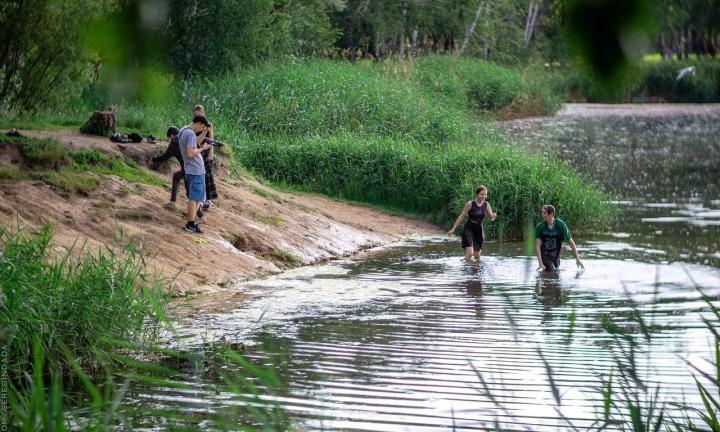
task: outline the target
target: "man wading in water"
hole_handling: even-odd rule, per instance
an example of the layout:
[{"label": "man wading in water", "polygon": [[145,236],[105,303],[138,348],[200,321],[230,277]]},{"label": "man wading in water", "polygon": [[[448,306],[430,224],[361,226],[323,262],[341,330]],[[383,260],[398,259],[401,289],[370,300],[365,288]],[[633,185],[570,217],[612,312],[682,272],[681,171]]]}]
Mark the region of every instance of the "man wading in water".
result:
[{"label": "man wading in water", "polygon": [[541,213],[543,221],[536,226],[535,231],[536,244],[535,248],[539,266],[538,270],[553,272],[557,272],[560,264],[560,254],[563,241],[567,241],[571,248],[578,267],[584,270],[584,266],[580,259],[576,245],[565,222],[558,218],[555,218],[555,208],[551,205],[543,205]]},{"label": "man wading in water", "polygon": [[462,236],[462,247],[466,250],[465,257],[465,261],[479,260],[481,255],[484,238],[484,233],[482,223],[486,214],[488,214],[493,222],[497,216],[493,211],[490,205],[486,200],[488,193],[487,187],[481,185],[476,188],[476,198],[466,203],[463,210],[456,220],[452,228],[448,231],[448,235],[452,235],[457,227],[463,219],[467,216],[468,220],[463,229]]}]

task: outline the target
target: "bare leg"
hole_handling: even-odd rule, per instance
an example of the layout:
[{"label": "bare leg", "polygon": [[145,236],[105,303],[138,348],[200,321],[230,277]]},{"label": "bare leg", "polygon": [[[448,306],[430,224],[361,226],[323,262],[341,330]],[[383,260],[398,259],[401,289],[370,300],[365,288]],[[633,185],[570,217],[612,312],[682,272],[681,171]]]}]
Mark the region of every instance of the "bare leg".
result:
[{"label": "bare leg", "polygon": [[474,251],[473,255],[475,259],[479,261],[482,253],[482,251],[481,249],[477,251]]},{"label": "bare leg", "polygon": [[466,247],[465,250],[466,250],[464,259],[467,261],[472,261],[473,259],[473,249],[471,245],[470,247]]},{"label": "bare leg", "polygon": [[188,200],[187,205],[187,209],[186,220],[189,221],[195,221],[196,216],[198,207],[198,202]]}]

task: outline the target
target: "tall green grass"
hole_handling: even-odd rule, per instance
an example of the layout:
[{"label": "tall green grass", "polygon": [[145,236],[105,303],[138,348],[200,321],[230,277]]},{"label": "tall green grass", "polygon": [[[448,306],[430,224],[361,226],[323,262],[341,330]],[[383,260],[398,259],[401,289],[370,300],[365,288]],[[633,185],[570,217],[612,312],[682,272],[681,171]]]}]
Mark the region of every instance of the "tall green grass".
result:
[{"label": "tall green grass", "polygon": [[8,381],[11,430],[64,430],[62,414],[63,397],[61,387],[74,370],[83,371],[83,380],[94,374],[116,349],[112,341],[116,339],[143,341],[152,341],[162,303],[157,281],[148,277],[143,259],[132,246],[119,250],[110,246],[94,254],[80,246],[60,253],[52,244],[53,231],[49,225],[30,231],[0,225],[0,287],[2,294],[0,305],[0,343],[3,348],[3,359]]},{"label": "tall green grass", "polygon": [[68,350],[83,366],[92,367],[97,360],[96,353],[104,350],[109,339],[133,339],[146,337],[156,317],[155,306],[159,300],[159,284],[146,274],[144,261],[132,246],[117,250],[110,245],[94,254],[79,245],[74,249],[59,252],[52,246],[53,230],[48,224],[32,232],[0,226],[0,246],[2,250],[0,261],[0,284],[3,300],[0,307],[0,342],[7,350],[7,365],[11,380],[16,383],[21,382],[26,373],[33,370],[33,344],[38,343],[45,354],[51,371],[67,370],[68,364],[63,350]]},{"label": "tall green grass", "polygon": [[[286,64],[270,63],[210,78],[202,77],[186,81],[175,81],[169,98],[175,104],[159,105],[129,101],[118,104],[118,124],[124,128],[163,134],[168,124],[184,125],[190,120],[191,108],[196,104],[203,104],[209,117],[224,135],[239,133],[263,134],[278,137],[333,133],[341,131],[363,134],[375,134],[413,140],[434,145],[458,139],[466,132],[470,118],[466,110],[439,102],[429,94],[420,91],[404,78],[385,76],[380,68],[356,65],[347,62],[323,60],[309,60]],[[92,110],[114,103],[90,89],[82,99],[61,110],[62,121],[78,123]]]},{"label": "tall green grass", "polygon": [[287,65],[268,64],[226,76],[216,80],[199,80],[186,85],[183,92],[189,99],[203,103],[221,124],[232,125],[236,131],[284,137],[304,136],[310,134],[331,134],[339,131],[397,137],[432,144],[440,144],[459,139],[466,131],[469,118],[464,110],[440,103],[397,77],[385,77],[373,67],[359,66],[344,62],[316,60]]},{"label": "tall green grass", "polygon": [[411,142],[375,137],[359,138],[351,134],[338,134],[333,136],[300,138],[280,141],[258,137],[246,138],[238,152],[241,162],[271,181],[299,185],[309,190],[347,199],[378,204],[414,213],[440,224],[449,225],[467,201],[472,199],[477,184],[484,184],[490,188],[489,200],[500,217],[489,229],[501,236],[520,236],[544,203],[554,203],[558,209],[558,214],[580,230],[609,223],[612,213],[601,194],[563,165],[553,160],[530,156],[501,143],[501,136],[486,134],[483,143],[454,145],[442,150],[424,148]]},{"label": "tall green grass", "polygon": [[[214,77],[201,77],[182,82],[168,77],[167,104],[152,104],[144,101],[112,100],[102,92],[102,85],[91,85],[79,98],[41,115],[49,125],[78,125],[85,121],[92,111],[113,104],[118,107],[118,124],[122,130],[133,130],[161,135],[169,124],[183,125],[189,120],[191,107],[198,103],[203,104],[211,118],[228,133],[235,132],[265,134],[276,136],[301,136],[309,134],[331,134],[341,131],[388,136],[434,144],[449,142],[462,138],[475,118],[473,112],[502,112],[506,115],[546,115],[559,109],[561,91],[547,84],[549,77],[543,70],[536,68],[521,69],[506,67],[475,59],[433,55],[410,61],[393,60],[377,64],[322,60],[309,60],[290,63],[269,63]],[[20,118],[17,124],[36,127],[43,123]]]},{"label": "tall green grass", "polygon": [[440,96],[449,103],[463,102],[472,110],[494,112],[503,117],[513,117],[547,115],[552,114],[559,109],[562,103],[562,89],[557,86],[553,75],[540,68],[530,67],[524,69],[508,67],[471,58],[459,58],[451,56],[433,55],[421,57],[413,62],[411,75],[422,90]]},{"label": "tall green grass", "polygon": [[[284,358],[272,358],[272,365],[251,363],[230,345],[212,345],[205,354],[206,362],[198,362],[197,352],[172,350],[160,340],[160,329],[173,329],[166,315],[166,299],[161,293],[163,281],[148,272],[142,252],[131,245],[120,248],[107,247],[94,253],[81,247],[60,252],[53,244],[53,230],[47,225],[36,230],[9,228],[0,224],[0,343],[2,348],[4,400],[2,406],[6,430],[36,432],[133,430],[137,427],[162,424],[178,431],[193,431],[206,426],[214,430],[289,430],[286,414],[277,405],[261,399],[261,395],[277,393],[282,385],[280,374]],[[235,403],[219,412],[208,411],[199,417],[180,406],[157,409],[149,405],[135,404],[128,400],[130,386],[140,389],[143,382],[153,388],[196,390],[188,381],[184,371],[190,361],[205,380],[215,382],[215,392],[231,394]]]},{"label": "tall green grass", "polygon": [[[101,370],[93,376],[88,374],[70,352],[65,352],[71,371],[62,378],[55,372],[43,373],[48,364],[46,354],[39,343],[33,346],[33,371],[28,377],[29,386],[21,392],[11,387],[8,400],[10,419],[9,430],[21,432],[60,432],[73,431],[96,432],[144,430],[148,428],[187,432],[201,430],[224,431],[270,431],[293,430],[285,411],[275,402],[268,401],[266,396],[279,394],[283,387],[282,374],[285,368],[283,359],[274,355],[263,364],[250,361],[231,345],[210,345],[202,352],[203,362],[196,351],[180,351],[160,348],[155,345],[141,345],[114,340],[114,344],[133,354],[113,354],[110,360],[101,364]],[[152,398],[152,392],[159,389],[170,394],[177,392],[206,392],[211,388],[221,401],[221,407],[211,404],[206,408],[199,404],[165,403],[161,400],[138,403],[134,395],[145,392],[145,397]],[[193,383],[197,380],[209,384],[209,388],[199,388]],[[183,369],[195,370],[189,375]],[[205,400],[214,398],[210,393]]]},{"label": "tall green grass", "polygon": [[[720,61],[713,59],[697,59],[693,60],[663,60],[656,62],[645,62],[637,66],[620,82],[611,89],[601,87],[595,80],[576,69],[569,70],[559,75],[560,83],[571,100],[593,102],[656,102],[660,101],[678,103],[711,103],[720,102]],[[695,75],[689,75],[680,80],[676,80],[679,70],[689,66],[695,66],[697,71]]]}]

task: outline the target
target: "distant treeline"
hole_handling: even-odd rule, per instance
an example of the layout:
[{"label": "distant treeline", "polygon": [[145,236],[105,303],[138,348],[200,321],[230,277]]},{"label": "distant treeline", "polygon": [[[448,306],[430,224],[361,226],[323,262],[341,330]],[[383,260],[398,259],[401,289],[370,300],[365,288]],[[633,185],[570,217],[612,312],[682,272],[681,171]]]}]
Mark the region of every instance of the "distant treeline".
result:
[{"label": "distant treeline", "polygon": [[[0,5],[0,107],[5,111],[32,110],[65,100],[64,95],[79,92],[90,83],[102,81],[116,87],[117,93],[137,95],[131,84],[122,89],[123,81],[145,82],[154,80],[147,70],[160,70],[184,77],[213,76],[266,61],[290,57],[315,58],[377,59],[410,57],[430,53],[447,53],[480,58],[502,64],[523,66],[531,62],[574,62],[573,47],[582,49],[598,62],[614,67],[620,47],[633,46],[644,51],[685,58],[690,54],[714,56],[720,49],[720,2],[704,0],[629,0],[625,2],[590,2],[579,0],[247,0],[5,0]],[[646,36],[632,41],[622,39],[629,29],[641,29]]]}]

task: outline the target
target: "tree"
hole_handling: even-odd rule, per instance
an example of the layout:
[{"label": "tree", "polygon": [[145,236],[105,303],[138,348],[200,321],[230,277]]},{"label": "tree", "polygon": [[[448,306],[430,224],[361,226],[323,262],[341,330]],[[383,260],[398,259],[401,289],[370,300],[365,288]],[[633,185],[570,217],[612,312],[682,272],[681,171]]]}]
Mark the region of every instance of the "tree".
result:
[{"label": "tree", "polygon": [[331,12],[344,8],[344,1],[337,0],[170,0],[172,13],[165,24],[165,41],[171,66],[176,71],[186,76],[195,74],[218,73],[229,71],[239,67],[290,54],[302,56],[312,56],[329,55],[339,34],[330,21]]},{"label": "tree", "polygon": [[277,9],[275,0],[170,0],[171,13],[165,25],[165,40],[170,64],[173,69],[184,75],[224,72],[243,65],[256,63],[275,54],[288,52],[289,23],[287,14],[281,9]]},{"label": "tree", "polygon": [[6,0],[0,4],[0,68],[0,104],[8,110],[22,109],[33,110],[62,97],[63,93],[79,90],[74,83],[84,82],[90,70],[91,54],[84,42],[85,30],[91,22],[117,7],[117,2],[113,0]]}]

